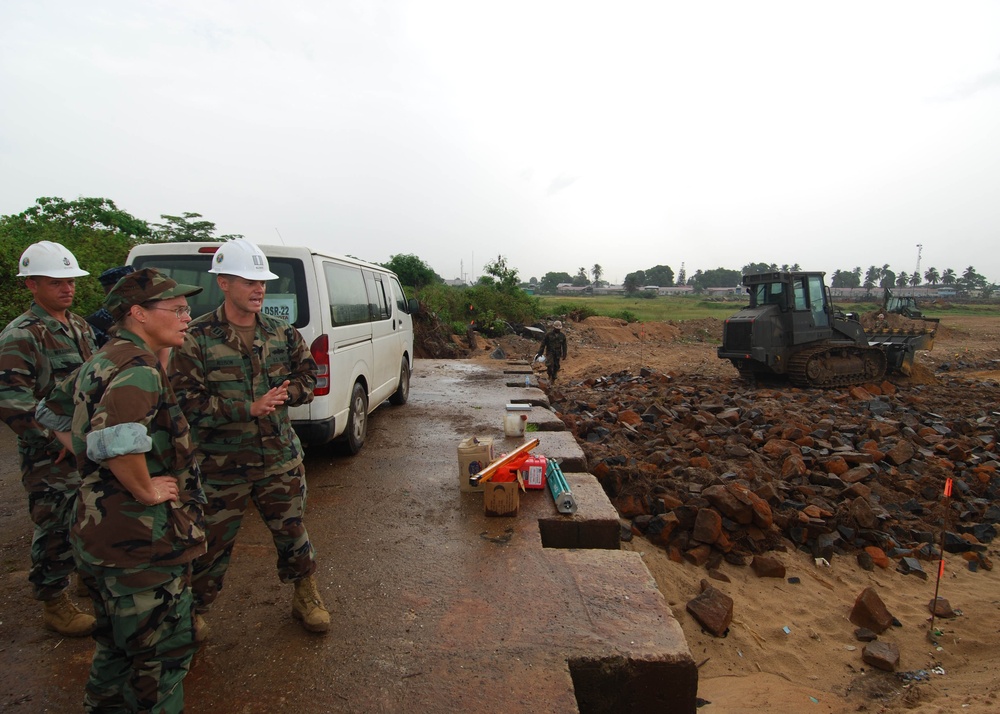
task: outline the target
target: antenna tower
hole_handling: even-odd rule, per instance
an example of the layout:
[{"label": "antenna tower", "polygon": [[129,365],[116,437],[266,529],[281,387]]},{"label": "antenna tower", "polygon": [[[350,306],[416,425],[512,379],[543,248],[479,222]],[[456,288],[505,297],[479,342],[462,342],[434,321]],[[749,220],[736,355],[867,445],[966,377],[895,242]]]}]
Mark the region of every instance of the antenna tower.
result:
[{"label": "antenna tower", "polygon": [[917,257],[915,273],[919,282],[921,279],[920,268],[922,248],[922,244],[916,244],[917,250]]}]

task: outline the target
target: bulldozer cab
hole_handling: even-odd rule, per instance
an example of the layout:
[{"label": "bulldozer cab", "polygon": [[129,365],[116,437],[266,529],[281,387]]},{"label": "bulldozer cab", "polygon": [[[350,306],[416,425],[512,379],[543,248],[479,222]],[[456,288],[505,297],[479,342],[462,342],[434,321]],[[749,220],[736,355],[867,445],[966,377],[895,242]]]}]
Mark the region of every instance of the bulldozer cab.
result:
[{"label": "bulldozer cab", "polygon": [[885,288],[882,308],[885,313],[899,314],[912,319],[925,319],[918,305],[915,298],[910,296],[895,296],[889,288]]},{"label": "bulldozer cab", "polygon": [[750,294],[750,303],[751,307],[755,307],[772,304],[784,308],[787,303],[785,295],[785,285],[780,282],[767,283],[757,284],[747,289]]},{"label": "bulldozer cab", "polygon": [[778,272],[743,276],[743,282],[750,295],[750,308],[776,305],[789,323],[787,330],[793,344],[799,344],[829,337],[831,321],[829,307],[830,303],[821,272]]}]

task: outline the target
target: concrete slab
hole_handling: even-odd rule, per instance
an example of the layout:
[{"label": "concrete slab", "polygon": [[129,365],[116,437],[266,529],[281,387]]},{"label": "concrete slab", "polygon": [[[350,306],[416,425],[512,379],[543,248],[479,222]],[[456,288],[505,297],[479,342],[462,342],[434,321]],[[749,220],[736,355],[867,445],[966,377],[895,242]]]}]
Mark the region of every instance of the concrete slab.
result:
[{"label": "concrete slab", "polygon": [[621,544],[621,526],[618,514],[595,477],[588,473],[563,473],[578,507],[575,514],[561,514],[556,509],[549,491],[524,493],[522,500],[522,517],[534,519],[538,525],[541,544],[548,548],[581,549],[619,549]]}]

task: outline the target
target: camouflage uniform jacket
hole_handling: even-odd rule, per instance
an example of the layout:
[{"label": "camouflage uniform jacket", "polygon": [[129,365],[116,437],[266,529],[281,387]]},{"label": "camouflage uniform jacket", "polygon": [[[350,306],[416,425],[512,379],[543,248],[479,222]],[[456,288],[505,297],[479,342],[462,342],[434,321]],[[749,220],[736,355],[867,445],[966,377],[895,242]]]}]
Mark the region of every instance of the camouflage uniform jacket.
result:
[{"label": "camouflage uniform jacket", "polygon": [[567,339],[564,333],[561,331],[553,329],[548,331],[541,341],[538,350],[537,355],[541,356],[547,352],[551,356],[562,358],[566,358],[567,354]]},{"label": "camouflage uniform jacket", "polygon": [[170,376],[181,405],[193,429],[203,475],[207,482],[215,483],[254,480],[289,471],[301,463],[303,456],[302,446],[291,425],[287,408],[280,408],[268,415],[255,418],[250,415],[251,403],[285,380],[289,381],[287,407],[311,403],[316,382],[317,365],[299,332],[289,323],[258,313],[253,347],[249,352],[225,316],[223,305],[216,310],[190,322],[184,345],[173,353]]},{"label": "camouflage uniform jacket", "polygon": [[[38,409],[39,420],[48,428],[72,432],[72,440],[82,480],[78,494],[76,521],[71,533],[76,553],[90,565],[113,568],[141,568],[145,566],[168,566],[188,562],[205,552],[203,508],[205,501],[188,426],[161,364],[138,336],[122,328],[74,376],[60,383]],[[109,458],[144,453],[150,477],[171,476],[178,480],[179,499],[151,506],[138,502],[105,464]]]},{"label": "camouflage uniform jacket", "polygon": [[[18,447],[23,463],[29,467],[32,462],[51,459],[62,449],[61,445],[47,429],[39,428],[34,420],[37,404],[49,394],[56,383],[76,370],[96,349],[93,332],[84,319],[72,313],[67,312],[68,326],[58,321],[34,302],[30,309],[11,322],[0,334],[0,417],[18,434]],[[24,484],[29,491],[50,487],[62,490],[75,488],[79,481],[72,460],[64,460],[57,468],[45,469],[43,473],[25,475]]]}]

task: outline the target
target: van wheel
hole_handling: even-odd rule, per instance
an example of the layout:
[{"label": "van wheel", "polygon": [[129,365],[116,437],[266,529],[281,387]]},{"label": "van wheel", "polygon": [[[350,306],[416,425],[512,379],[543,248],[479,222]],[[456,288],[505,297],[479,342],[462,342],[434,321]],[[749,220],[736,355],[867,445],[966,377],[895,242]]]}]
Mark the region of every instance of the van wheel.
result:
[{"label": "van wheel", "polygon": [[407,357],[402,358],[399,382],[397,390],[390,396],[389,400],[392,405],[398,406],[406,404],[408,400],[410,385],[410,371]]},{"label": "van wheel", "polygon": [[347,425],[344,434],[343,447],[345,452],[352,455],[358,453],[364,445],[367,432],[368,414],[368,399],[362,383],[355,383],[352,393]]}]

